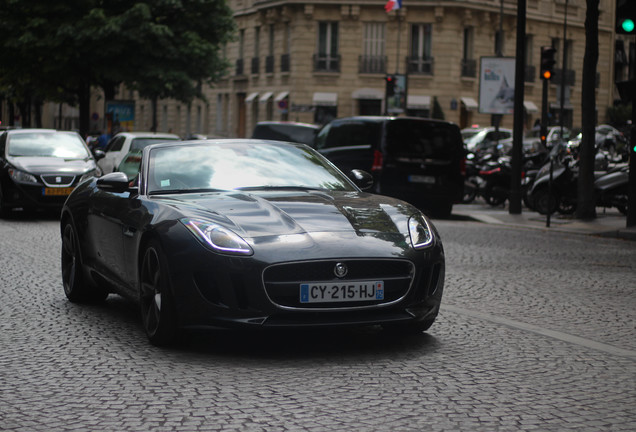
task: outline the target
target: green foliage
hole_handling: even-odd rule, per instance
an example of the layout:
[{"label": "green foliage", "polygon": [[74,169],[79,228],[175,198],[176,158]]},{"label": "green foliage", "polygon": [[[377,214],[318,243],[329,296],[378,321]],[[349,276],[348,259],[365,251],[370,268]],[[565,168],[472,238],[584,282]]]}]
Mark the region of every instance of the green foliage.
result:
[{"label": "green foliage", "polygon": [[81,101],[91,86],[111,87],[120,83],[139,90],[143,97],[173,98],[188,102],[195,97],[202,97],[201,82],[212,83],[224,74],[227,67],[225,60],[220,56],[221,47],[233,37],[235,26],[231,11],[224,0],[66,0],[62,1],[42,0],[0,0],[0,93],[17,101],[23,98],[70,102]]}]

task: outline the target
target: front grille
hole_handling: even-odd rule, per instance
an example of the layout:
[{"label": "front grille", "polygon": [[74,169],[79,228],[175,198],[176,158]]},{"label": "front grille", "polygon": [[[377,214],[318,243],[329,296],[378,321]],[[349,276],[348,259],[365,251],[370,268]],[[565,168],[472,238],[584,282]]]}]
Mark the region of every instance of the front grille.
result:
[{"label": "front grille", "polygon": [[41,175],[41,178],[44,184],[49,187],[67,187],[73,184],[74,180],[75,180],[75,176],[71,175],[47,174],[45,175]]},{"label": "front grille", "polygon": [[[263,277],[264,285],[268,296],[276,304],[283,307],[305,309],[318,309],[357,308],[392,303],[404,297],[409,291],[414,275],[414,267],[411,262],[404,260],[363,260],[333,260],[298,262],[274,265],[264,270]],[[355,281],[377,281],[384,281],[384,299],[371,301],[320,303],[300,303],[300,284],[310,282],[346,284]],[[348,271],[345,277],[341,278],[336,277],[334,270],[337,263],[343,263],[347,265]]]}]

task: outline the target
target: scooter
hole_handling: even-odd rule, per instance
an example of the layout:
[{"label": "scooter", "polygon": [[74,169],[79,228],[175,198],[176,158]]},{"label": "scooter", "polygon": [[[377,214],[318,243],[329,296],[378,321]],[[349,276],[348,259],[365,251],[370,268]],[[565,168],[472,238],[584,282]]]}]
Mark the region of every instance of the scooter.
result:
[{"label": "scooter", "polygon": [[594,185],[595,189],[597,206],[606,207],[616,207],[622,214],[627,215],[628,193],[629,169],[629,164],[625,163],[617,166],[605,174],[596,179]]}]

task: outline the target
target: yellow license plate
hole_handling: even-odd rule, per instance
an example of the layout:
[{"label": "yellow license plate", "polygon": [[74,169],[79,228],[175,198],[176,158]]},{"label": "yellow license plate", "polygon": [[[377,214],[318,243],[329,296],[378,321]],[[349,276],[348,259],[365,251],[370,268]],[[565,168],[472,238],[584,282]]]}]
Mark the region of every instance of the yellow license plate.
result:
[{"label": "yellow license plate", "polygon": [[70,194],[74,188],[72,187],[65,187],[63,188],[44,188],[43,191],[43,195],[48,196],[65,196]]}]

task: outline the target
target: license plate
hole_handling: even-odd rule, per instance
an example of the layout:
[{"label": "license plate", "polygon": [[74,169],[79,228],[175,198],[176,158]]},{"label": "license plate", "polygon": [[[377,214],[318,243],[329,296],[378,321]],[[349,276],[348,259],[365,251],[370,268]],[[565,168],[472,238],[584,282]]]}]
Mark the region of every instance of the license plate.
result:
[{"label": "license plate", "polygon": [[414,183],[435,184],[435,177],[431,176],[417,175],[410,175],[409,177],[409,181]]},{"label": "license plate", "polygon": [[74,188],[73,187],[55,188],[50,188],[46,187],[48,188],[43,188],[43,192],[42,192],[44,196],[65,196],[70,194]]},{"label": "license plate", "polygon": [[306,303],[345,302],[371,301],[384,299],[384,285],[383,281],[355,281],[357,282],[339,283],[326,283],[322,282],[300,283],[300,303]]}]

